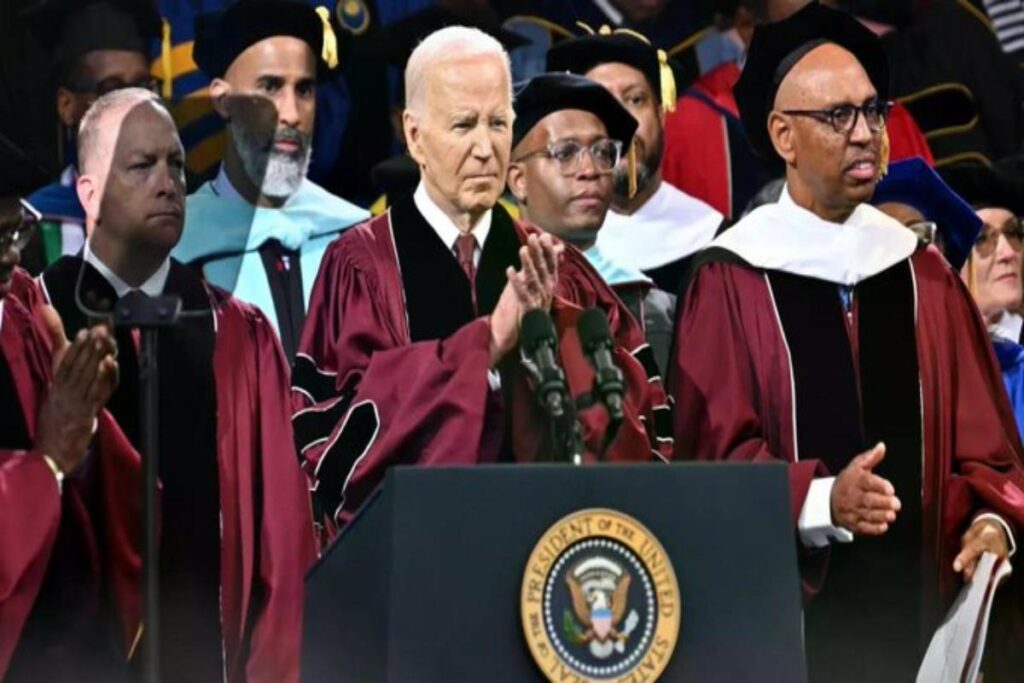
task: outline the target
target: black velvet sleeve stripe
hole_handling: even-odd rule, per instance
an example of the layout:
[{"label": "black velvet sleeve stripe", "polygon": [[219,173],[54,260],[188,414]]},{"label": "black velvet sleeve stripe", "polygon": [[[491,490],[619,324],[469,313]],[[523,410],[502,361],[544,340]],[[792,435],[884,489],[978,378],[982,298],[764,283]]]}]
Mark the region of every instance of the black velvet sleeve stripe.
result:
[{"label": "black velvet sleeve stripe", "polygon": [[642,365],[649,381],[661,378],[661,372],[658,366],[652,349],[650,345],[645,344],[632,352],[633,357]]},{"label": "black velvet sleeve stripe", "polygon": [[666,404],[662,406],[654,406],[653,411],[656,434],[659,441],[668,442],[673,441],[672,434],[673,427],[672,422],[672,408]]},{"label": "black velvet sleeve stripe", "polygon": [[314,506],[316,514],[329,513],[336,521],[344,501],[344,489],[349,476],[361,457],[367,453],[375,440],[379,430],[379,416],[375,405],[370,401],[357,404],[349,413],[338,435],[324,452],[315,472],[316,481],[313,493]]},{"label": "black velvet sleeve stripe", "polygon": [[336,375],[318,369],[313,359],[301,353],[296,355],[292,373],[292,389],[304,394],[315,403],[322,403],[337,397],[336,382]]},{"label": "black velvet sleeve stripe", "polygon": [[353,395],[350,393],[337,397],[333,402],[299,411],[292,418],[292,423],[297,451],[300,456],[309,448],[328,439],[336,426],[342,418],[350,405]]}]

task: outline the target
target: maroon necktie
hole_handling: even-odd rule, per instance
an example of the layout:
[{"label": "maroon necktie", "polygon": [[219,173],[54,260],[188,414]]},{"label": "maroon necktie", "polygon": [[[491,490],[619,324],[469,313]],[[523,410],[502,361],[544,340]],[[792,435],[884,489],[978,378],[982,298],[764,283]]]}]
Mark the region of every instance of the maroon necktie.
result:
[{"label": "maroon necktie", "polygon": [[462,234],[457,237],[455,244],[456,254],[459,264],[468,278],[470,285],[474,313],[478,312],[475,282],[476,268],[474,264],[474,256],[477,244],[475,236],[471,234]]}]

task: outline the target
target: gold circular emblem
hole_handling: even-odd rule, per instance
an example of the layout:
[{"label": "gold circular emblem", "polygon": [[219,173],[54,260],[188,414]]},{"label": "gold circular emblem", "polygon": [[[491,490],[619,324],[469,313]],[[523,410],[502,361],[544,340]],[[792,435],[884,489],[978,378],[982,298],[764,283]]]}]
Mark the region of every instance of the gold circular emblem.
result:
[{"label": "gold circular emblem", "polygon": [[542,537],[531,554],[523,578],[521,593],[521,620],[530,652],[541,670],[551,681],[591,681],[626,680],[635,672],[648,682],[660,676],[670,661],[678,639],[682,606],[677,580],[669,557],[657,538],[637,520],[611,509],[593,508],[572,513],[558,521]]}]

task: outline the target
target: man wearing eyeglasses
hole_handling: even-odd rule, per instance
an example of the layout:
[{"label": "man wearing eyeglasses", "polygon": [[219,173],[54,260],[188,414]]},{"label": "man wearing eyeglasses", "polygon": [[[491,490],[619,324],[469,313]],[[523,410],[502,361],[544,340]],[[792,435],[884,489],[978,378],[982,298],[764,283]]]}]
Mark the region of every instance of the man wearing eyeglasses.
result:
[{"label": "man wearing eyeglasses", "polygon": [[65,165],[59,180],[32,193],[27,200],[42,213],[43,220],[24,255],[24,266],[35,275],[64,255],[74,255],[80,251],[85,241],[85,214],[74,190],[77,174],[76,136],[78,125],[90,105],[101,95],[126,87],[141,87],[157,92],[160,82],[150,74],[150,54],[160,35],[161,19],[153,0],[91,0],[71,3],[50,0],[35,4],[27,17],[42,46],[52,48],[51,58],[56,107],[61,135],[61,157]]},{"label": "man wearing eyeglasses", "polygon": [[690,256],[711,241],[723,224],[723,216],[711,207],[663,181],[661,169],[664,152],[664,116],[676,106],[676,85],[665,52],[652,46],[643,35],[627,30],[611,30],[603,26],[597,33],[563,41],[555,45],[548,53],[547,70],[553,72],[567,71],[588,77],[606,87],[637,120],[638,128],[631,146],[624,144],[624,158],[616,168],[613,201],[598,240],[606,253],[614,253],[620,262],[643,272],[665,291],[676,293]]},{"label": "man wearing eyeglasses", "polygon": [[812,3],[786,20],[756,28],[736,96],[746,129],[760,152],[785,163],[786,186],[778,202],[758,208],[720,236],[697,257],[676,330],[678,348],[671,371],[677,458],[790,462],[792,513],[807,596],[820,591],[805,608],[806,650],[811,681],[913,680],[929,637],[961,583],[971,579],[983,551],[1007,557],[1024,522],[1024,474],[1019,441],[984,327],[955,270],[900,223],[867,204],[886,162],[884,150],[888,64],[878,39],[848,15]]},{"label": "man wearing eyeglasses", "polygon": [[[472,27],[447,27],[430,35],[414,49],[405,69],[406,107],[402,117],[410,153],[420,169],[420,183],[413,195],[397,200],[384,214],[347,231],[328,249],[316,282],[293,373],[294,421],[299,450],[312,484],[315,514],[329,537],[373,491],[393,464],[444,465],[546,460],[557,457],[546,419],[532,394],[519,346],[520,320],[528,310],[547,310],[564,335],[572,335],[580,309],[598,306],[608,315],[616,359],[626,378],[628,414],[606,454],[608,460],[651,460],[661,455],[652,406],[665,404],[659,378],[647,376],[644,363],[630,353],[644,346],[643,332],[625,307],[580,254],[527,224],[515,221],[496,201],[505,187],[513,133],[512,88],[508,54],[494,37]],[[578,348],[564,343],[558,352],[573,396],[589,390],[593,376]],[[607,417],[599,411],[582,411],[586,462],[598,457]]]},{"label": "man wearing eyeglasses", "polygon": [[524,219],[580,249],[597,271],[619,296],[643,327],[661,374],[666,367],[672,332],[674,296],[654,287],[652,281],[638,269],[626,266],[595,243],[611,203],[613,190],[613,174],[621,156],[623,145],[630,145],[637,126],[636,119],[600,84],[578,75],[550,73],[534,77],[516,95],[512,154],[507,186],[516,199]]}]

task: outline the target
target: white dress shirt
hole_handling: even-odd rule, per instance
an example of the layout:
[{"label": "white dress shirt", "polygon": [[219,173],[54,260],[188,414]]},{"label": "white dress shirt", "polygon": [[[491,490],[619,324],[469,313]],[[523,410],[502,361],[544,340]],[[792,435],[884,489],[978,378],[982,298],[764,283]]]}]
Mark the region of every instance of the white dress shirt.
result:
[{"label": "white dress shirt", "polygon": [[[458,258],[456,247],[456,241],[462,232],[448,216],[433,200],[426,191],[424,184],[421,180],[412,198],[417,209],[448,249],[454,258]],[[478,266],[482,253],[483,246],[491,228],[493,211],[488,209],[477,221],[470,231],[476,238],[476,246],[473,256],[474,267]],[[488,383],[492,391],[499,391],[501,386],[500,375],[496,369],[488,369]]]},{"label": "white dress shirt", "polygon": [[[451,253],[457,258],[456,240],[463,233],[448,216],[433,200],[427,192],[424,184],[421,180],[413,196],[415,206],[427,222],[434,230]],[[473,258],[474,266],[478,265],[486,239],[491,228],[493,211],[489,210],[480,217],[475,225],[469,231],[475,236],[477,243]]]},{"label": "white dress shirt", "polygon": [[136,288],[151,297],[156,297],[162,295],[169,274],[170,264],[170,258],[166,259],[157,270],[139,287],[133,287],[124,281],[109,268],[93,253],[89,242],[87,241],[84,248],[83,259],[95,268],[113,288],[119,299]]}]

